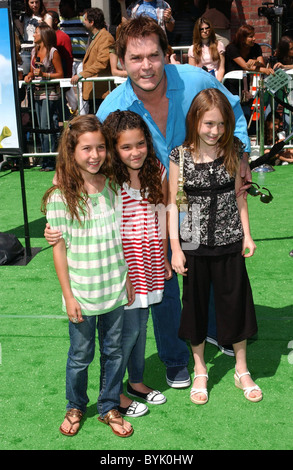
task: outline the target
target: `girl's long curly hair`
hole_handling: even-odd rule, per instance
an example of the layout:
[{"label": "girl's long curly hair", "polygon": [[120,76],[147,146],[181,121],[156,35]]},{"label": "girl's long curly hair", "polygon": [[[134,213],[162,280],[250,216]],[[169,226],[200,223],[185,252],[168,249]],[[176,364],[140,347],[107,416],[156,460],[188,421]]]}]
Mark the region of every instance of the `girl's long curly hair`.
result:
[{"label": "girl's long curly hair", "polygon": [[67,127],[63,132],[59,143],[58,152],[56,163],[56,176],[55,174],[56,185],[48,189],[43,197],[41,209],[43,213],[46,213],[46,206],[49,198],[56,189],[59,189],[64,197],[70,214],[73,220],[75,217],[81,224],[80,212],[85,216],[87,209],[88,195],[80,169],[75,158],[75,150],[81,135],[86,133],[100,131],[104,137],[107,151],[106,158],[99,172],[109,178],[109,182],[114,190],[113,179],[113,173],[110,154],[111,150],[109,139],[97,117],[89,114],[76,117],[72,119]]},{"label": "girl's long curly hair", "polygon": [[230,176],[234,177],[239,164],[238,157],[238,152],[239,140],[234,140],[235,119],[233,110],[226,96],[219,90],[215,88],[211,88],[203,90],[196,95],[191,104],[186,120],[186,137],[184,145],[193,149],[196,157],[199,152],[200,145],[199,128],[200,125],[205,113],[215,108],[217,108],[221,111],[224,122],[224,133],[218,141],[218,156],[224,153],[224,164]]},{"label": "girl's long curly hair", "polygon": [[147,125],[140,115],[131,111],[122,111],[118,110],[109,114],[103,125],[107,132],[110,134],[113,146],[113,156],[112,163],[115,181],[120,187],[125,183],[131,184],[130,175],[126,166],[122,161],[117,150],[117,144],[120,134],[128,130],[139,129],[143,132],[146,140],[148,153],[143,165],[140,169],[138,175],[141,186],[141,194],[144,199],[147,193],[147,199],[151,204],[155,204],[163,203],[163,195],[161,181],[161,174],[156,155],[153,147],[151,135]]}]

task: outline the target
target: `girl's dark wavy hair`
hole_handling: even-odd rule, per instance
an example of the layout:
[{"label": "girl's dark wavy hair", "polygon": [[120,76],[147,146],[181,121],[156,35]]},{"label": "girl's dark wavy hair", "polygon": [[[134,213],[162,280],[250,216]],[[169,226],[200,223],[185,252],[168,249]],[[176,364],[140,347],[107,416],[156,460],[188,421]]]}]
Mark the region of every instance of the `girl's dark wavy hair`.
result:
[{"label": "girl's dark wavy hair", "polygon": [[163,203],[163,196],[161,180],[161,173],[158,160],[155,153],[150,132],[147,125],[140,115],[131,111],[122,111],[118,110],[110,113],[104,122],[103,127],[110,136],[113,146],[112,159],[112,163],[115,182],[121,187],[124,182],[130,184],[130,176],[126,165],[122,162],[116,147],[120,134],[128,130],[141,129],[146,139],[148,153],[143,165],[138,174],[141,186],[141,194],[144,199],[148,192],[147,199],[151,204],[155,204]]}]

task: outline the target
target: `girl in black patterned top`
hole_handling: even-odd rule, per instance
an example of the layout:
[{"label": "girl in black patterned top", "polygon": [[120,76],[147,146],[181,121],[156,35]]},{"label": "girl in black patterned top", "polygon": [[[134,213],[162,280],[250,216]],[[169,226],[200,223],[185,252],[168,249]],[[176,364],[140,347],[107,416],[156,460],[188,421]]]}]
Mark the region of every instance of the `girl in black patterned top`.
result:
[{"label": "girl in black patterned top", "polygon": [[209,294],[211,284],[213,285],[216,311],[218,341],[220,345],[233,344],[236,359],[235,376],[235,385],[244,390],[245,397],[251,401],[260,401],[263,393],[251,378],[247,368],[246,355],[246,340],[257,332],[257,325],[251,289],[245,265],[245,258],[253,255],[256,247],[250,235],[247,201],[242,192],[236,199],[242,183],[239,166],[241,147],[240,141],[234,138],[234,115],[228,99],[217,89],[204,89],[194,98],[187,116],[186,123],[187,134],[183,147],[183,168],[184,188],[188,202],[188,213],[181,225],[179,238],[178,229],[176,199],[179,175],[180,147],[173,149],[170,155],[169,194],[170,222],[170,237],[172,252],[172,268],[178,273],[183,275],[183,308],[179,336],[190,340],[195,364],[195,374],[193,387],[190,395],[191,401],[197,404],[204,404],[208,401],[207,382],[207,369],[204,360],[205,339],[207,334]]}]

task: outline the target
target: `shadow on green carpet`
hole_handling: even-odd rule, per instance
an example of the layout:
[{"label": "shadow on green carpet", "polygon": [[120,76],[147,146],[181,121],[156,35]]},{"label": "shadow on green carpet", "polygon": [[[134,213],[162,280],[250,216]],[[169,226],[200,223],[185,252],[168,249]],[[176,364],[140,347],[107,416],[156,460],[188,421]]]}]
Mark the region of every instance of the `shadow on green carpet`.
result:
[{"label": "shadow on green carpet", "polygon": [[[80,431],[73,439],[62,436],[58,429],[65,414],[65,368],[69,344],[67,319],[61,312],[61,291],[52,260],[52,252],[43,237],[45,219],[40,212],[41,197],[51,184],[52,174],[41,173],[34,169],[25,171],[31,245],[42,249],[27,266],[0,266],[0,321],[0,345],[1,349],[0,374],[0,450],[78,450],[129,451],[139,450],[150,451],[235,449],[260,450],[292,450],[293,361],[289,359],[293,337],[292,278],[293,259],[288,254],[293,249],[291,192],[293,173],[293,166],[286,166],[265,175],[254,174],[253,180],[269,188],[275,197],[270,205],[261,204],[259,198],[249,199],[251,230],[257,245],[256,253],[247,263],[254,297],[259,328],[258,335],[248,344],[248,360],[251,374],[263,391],[264,400],[257,404],[248,402],[234,384],[234,358],[223,355],[215,346],[207,344],[205,354],[209,372],[209,402],[204,406],[195,406],[189,399],[190,388],[179,390],[168,388],[165,379],[165,367],[158,358],[151,317],[148,324],[145,376],[145,383],[161,390],[167,396],[167,402],[160,406],[151,406],[146,417],[130,419],[135,431],[130,439],[119,439],[104,425],[98,422],[96,404],[99,385],[99,360],[98,345],[95,360],[90,366],[88,391],[90,402]],[[1,210],[0,231],[15,233],[24,244],[24,233],[19,173],[12,173],[0,178]],[[189,371],[193,375],[193,364],[190,358]]]}]

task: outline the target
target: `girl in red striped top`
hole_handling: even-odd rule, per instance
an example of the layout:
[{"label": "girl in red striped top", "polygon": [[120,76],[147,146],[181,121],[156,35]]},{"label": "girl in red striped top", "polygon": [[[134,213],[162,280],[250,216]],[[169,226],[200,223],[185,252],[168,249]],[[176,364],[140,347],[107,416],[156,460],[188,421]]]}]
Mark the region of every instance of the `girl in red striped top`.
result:
[{"label": "girl in red striped top", "polygon": [[[130,111],[117,111],[110,114],[104,122],[104,127],[110,134],[113,144],[113,169],[117,182],[121,189],[122,208],[121,232],[125,259],[129,268],[129,276],[135,289],[136,298],[130,309],[125,307],[123,333],[123,352],[124,360],[123,377],[127,367],[128,371],[128,378],[127,391],[129,395],[141,398],[148,403],[155,404],[163,404],[166,400],[165,396],[158,391],[147,386],[143,383],[144,361],[146,338],[146,330],[149,311],[149,306],[162,300],[165,279],[171,279],[172,271],[167,256],[166,214],[167,188],[166,169],[155,156],[150,133],[146,123],[138,114]],[[141,416],[149,410],[146,405],[133,401],[123,393],[121,387],[120,405],[119,412],[127,416]]]}]

